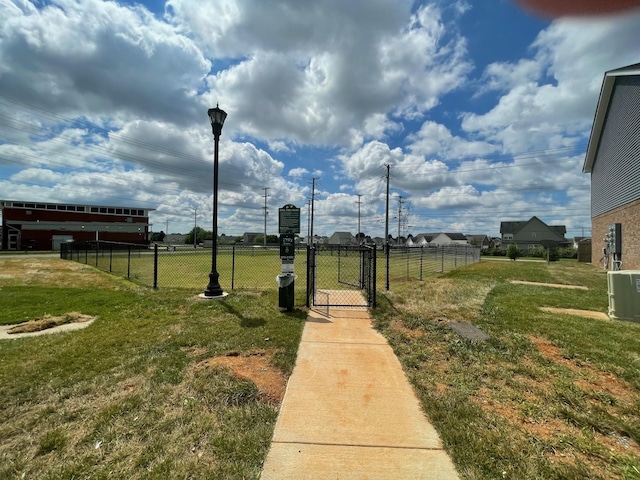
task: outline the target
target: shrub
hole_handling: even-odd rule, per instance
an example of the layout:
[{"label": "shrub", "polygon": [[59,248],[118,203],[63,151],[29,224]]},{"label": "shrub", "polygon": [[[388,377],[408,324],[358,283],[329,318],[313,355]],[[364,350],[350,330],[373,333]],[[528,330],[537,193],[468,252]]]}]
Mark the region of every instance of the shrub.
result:
[{"label": "shrub", "polygon": [[559,249],[559,252],[560,258],[570,258],[577,259],[577,248],[569,247],[565,247],[567,248],[563,248]]},{"label": "shrub", "polygon": [[506,254],[510,259],[515,261],[517,257],[521,255],[521,253],[518,249],[516,244],[512,242],[507,249]]},{"label": "shrub", "polygon": [[551,262],[559,261],[560,257],[559,249],[557,247],[549,248],[548,259]]},{"label": "shrub", "polygon": [[546,258],[546,250],[542,247],[535,247],[537,248],[530,249],[528,252],[528,256],[538,258]]}]

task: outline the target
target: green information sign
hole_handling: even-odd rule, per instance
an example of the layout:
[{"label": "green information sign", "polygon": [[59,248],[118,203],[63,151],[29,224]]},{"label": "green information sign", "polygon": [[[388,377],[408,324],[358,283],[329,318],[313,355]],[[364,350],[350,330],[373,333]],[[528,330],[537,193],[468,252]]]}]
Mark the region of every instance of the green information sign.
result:
[{"label": "green information sign", "polygon": [[283,258],[292,259],[295,255],[295,238],[293,234],[280,234],[280,257]]},{"label": "green information sign", "polygon": [[279,233],[284,234],[293,233],[291,234],[300,233],[300,208],[297,208],[295,205],[289,204],[279,209]]}]

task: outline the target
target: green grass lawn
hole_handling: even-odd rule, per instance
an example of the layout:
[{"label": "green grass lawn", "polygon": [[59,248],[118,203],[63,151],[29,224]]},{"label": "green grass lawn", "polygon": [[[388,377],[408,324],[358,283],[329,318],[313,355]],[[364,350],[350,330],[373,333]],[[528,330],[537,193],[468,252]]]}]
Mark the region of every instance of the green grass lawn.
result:
[{"label": "green grass lawn", "polygon": [[[201,287],[148,289],[79,263],[53,259],[3,256],[0,260],[0,324],[6,325],[74,311],[98,317],[88,328],[73,332],[0,341],[0,440],[0,478],[145,478],[258,478],[271,438],[285,381],[292,370],[306,313],[300,309],[287,314],[279,310],[275,280],[280,265],[271,265],[274,256],[253,255],[241,259],[254,268],[263,265],[266,272],[251,288],[238,288],[223,302],[197,300]],[[380,308],[373,312],[375,325],[388,338],[463,479],[640,479],[640,324],[549,313],[539,307],[571,308],[607,312],[606,275],[592,266],[575,263],[483,262],[437,276],[424,268],[421,282],[416,259],[397,256],[391,266],[392,290],[378,296]],[[478,344],[461,338],[446,325],[452,321],[472,322],[492,337]],[[513,284],[511,280],[587,286],[589,291],[561,289],[549,286]],[[195,256],[174,256],[174,276],[181,261],[193,277]],[[204,288],[210,266],[202,257],[197,283]],[[424,257],[422,263],[435,271],[448,259]],[[345,274],[357,265],[355,257],[344,261]],[[338,278],[327,266],[326,286]],[[378,257],[378,275],[384,271],[384,257]],[[299,257],[295,269],[305,270]]]},{"label": "green grass lawn", "polygon": [[[380,308],[374,312],[376,325],[389,340],[402,363],[419,396],[425,411],[435,425],[464,479],[640,479],[640,324],[544,312],[540,306],[607,312],[606,274],[590,266],[574,262],[542,263],[510,262],[482,262],[426,281],[403,285],[379,299]],[[487,342],[472,342],[461,337],[446,325],[452,321],[471,322],[491,336]],[[515,284],[511,280],[587,286],[589,291]]]},{"label": "green grass lawn", "polygon": [[[278,411],[278,392],[282,393],[286,378],[292,369],[306,312],[297,311],[287,314],[279,312],[275,291],[232,293],[224,302],[195,300],[193,292],[183,289],[149,290],[77,263],[53,259],[1,258],[0,263],[0,324],[10,324],[75,311],[98,317],[88,328],[78,331],[0,341],[0,395],[4,402],[0,414],[0,479],[115,478],[218,478],[222,479],[257,478],[268,449]],[[252,374],[254,382],[232,372],[236,361]]]}]

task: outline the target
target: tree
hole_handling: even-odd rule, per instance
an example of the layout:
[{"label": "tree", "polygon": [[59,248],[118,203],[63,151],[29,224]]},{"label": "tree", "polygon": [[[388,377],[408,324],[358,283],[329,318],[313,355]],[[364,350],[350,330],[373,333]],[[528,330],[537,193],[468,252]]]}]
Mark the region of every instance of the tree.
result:
[{"label": "tree", "polygon": [[515,243],[511,243],[508,248],[507,251],[507,255],[510,259],[515,261],[518,256],[520,256],[520,253]]},{"label": "tree", "polygon": [[206,231],[200,227],[195,227],[186,235],[184,243],[192,245],[194,242],[194,230],[196,233],[196,237],[195,239],[197,243],[201,243],[212,238],[212,232]]},{"label": "tree", "polygon": [[166,234],[162,231],[158,232],[153,232],[151,235],[150,240],[153,242],[160,242],[164,241]]}]

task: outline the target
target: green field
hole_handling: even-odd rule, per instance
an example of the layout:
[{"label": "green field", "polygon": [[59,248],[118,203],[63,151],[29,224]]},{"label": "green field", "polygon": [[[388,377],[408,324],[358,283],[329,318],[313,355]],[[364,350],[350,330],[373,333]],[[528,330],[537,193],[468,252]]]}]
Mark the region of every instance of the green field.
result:
[{"label": "green field", "polygon": [[[231,249],[220,249],[217,258],[217,269],[220,275],[220,283],[224,290],[239,289],[255,289],[260,290],[277,288],[276,276],[281,273],[281,262],[278,249],[236,248],[234,253]],[[206,287],[211,266],[211,251],[204,249],[191,249],[181,248],[174,251],[159,248],[157,288],[186,288],[200,290]],[[457,256],[441,249],[416,249],[410,252],[392,251],[389,260],[389,284],[396,284],[423,279],[440,272],[452,270],[473,261],[462,248]],[[88,264],[124,277],[142,285],[153,286],[154,259],[151,251],[134,252],[130,256],[126,252],[105,250],[98,253],[91,251],[73,255],[73,260]],[[348,283],[357,284],[360,268],[360,256],[354,252],[341,252],[325,250],[319,252],[317,273],[318,287],[325,289],[346,289]],[[295,260],[296,292],[302,296],[306,288],[307,265],[306,252],[297,252]],[[377,284],[379,289],[384,289],[386,282],[386,260],[384,252],[377,251]]]}]

